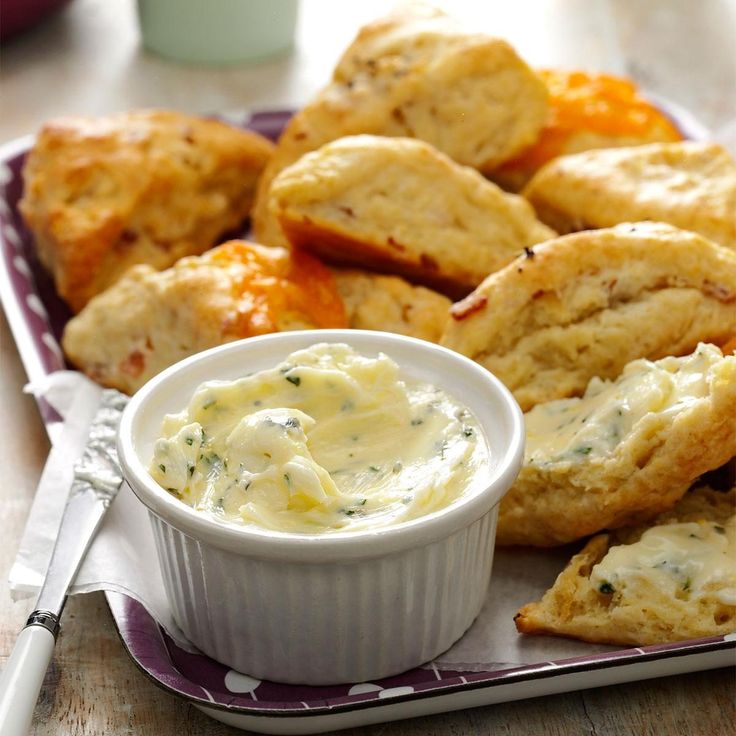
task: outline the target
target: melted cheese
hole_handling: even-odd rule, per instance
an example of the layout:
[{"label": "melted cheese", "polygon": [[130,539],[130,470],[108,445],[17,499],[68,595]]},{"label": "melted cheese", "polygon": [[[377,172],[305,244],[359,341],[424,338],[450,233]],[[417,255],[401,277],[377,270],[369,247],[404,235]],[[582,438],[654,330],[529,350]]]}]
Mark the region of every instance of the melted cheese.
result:
[{"label": "melted cheese", "polygon": [[724,525],[706,521],[668,524],[654,527],[644,532],[640,540],[633,544],[612,547],[601,562],[592,568],[591,583],[603,594],[625,593],[631,596],[644,585],[653,586],[666,595],[687,599],[691,599],[709,595],[728,605],[736,605],[736,515]]},{"label": "melted cheese", "polygon": [[[517,157],[503,165],[502,170],[527,169],[536,169],[557,156],[574,152],[566,149],[569,140],[575,136],[588,132],[613,138],[641,137],[645,141],[654,133],[658,134],[650,140],[681,140],[682,136],[666,115],[640,95],[636,87],[630,80],[601,74],[591,74],[579,71],[569,72],[558,70],[538,70],[537,73],[547,85],[549,92],[548,118],[535,143]],[[634,144],[633,140],[625,144]]]},{"label": "melted cheese", "polygon": [[249,336],[273,333],[287,328],[294,329],[312,325],[318,327],[347,327],[347,319],[343,303],[329,270],[316,259],[304,252],[262,246],[235,239],[213,249],[190,265],[210,261],[228,271],[231,281],[231,295],[234,306],[223,319],[223,330],[229,336]]},{"label": "melted cheese", "polygon": [[676,414],[709,395],[710,369],[724,357],[719,349],[712,345],[701,344],[692,355],[679,358],[670,357],[657,361],[639,360],[629,363],[622,374],[615,382],[592,379],[583,397],[549,402],[537,406],[526,414],[527,444],[526,461],[540,465],[547,463],[565,461],[574,462],[597,456],[605,456],[613,450],[643,417],[652,412]]},{"label": "melted cheese", "polygon": [[399,523],[442,509],[473,487],[488,464],[488,448],[472,414],[439,388],[398,379],[398,366],[383,354],[374,359],[361,356],[346,345],[321,345],[291,354],[280,366],[231,382],[207,382],[198,388],[185,411],[165,418],[161,438],[156,444],[150,474],[165,488],[198,510],[230,522],[242,523],[284,532],[319,533],[380,527]]}]

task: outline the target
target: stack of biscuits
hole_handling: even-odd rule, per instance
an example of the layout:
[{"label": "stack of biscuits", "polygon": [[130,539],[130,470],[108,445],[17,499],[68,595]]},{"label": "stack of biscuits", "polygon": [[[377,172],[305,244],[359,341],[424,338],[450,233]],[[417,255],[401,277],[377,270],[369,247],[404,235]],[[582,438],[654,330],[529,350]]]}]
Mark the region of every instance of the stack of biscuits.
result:
[{"label": "stack of biscuits", "polygon": [[[736,490],[724,471],[736,450],[736,221],[736,162],[715,143],[684,141],[676,127],[626,80],[580,72],[532,71],[504,40],[461,30],[439,10],[415,6],[361,28],[323,90],[292,118],[275,145],[254,133],[170,111],[143,111],[98,118],[66,118],[45,125],[27,159],[21,210],[59,293],[72,311],[62,342],[69,361],[101,384],[132,393],[159,371],[194,352],[240,338],[282,330],[340,327],[386,330],[436,342],[472,358],[503,380],[526,413],[529,434],[525,466],[500,508],[498,543],[546,547],[589,540],[541,601],[523,607],[515,620],[520,632],[557,634],[598,642],[639,645],[733,632],[736,627]],[[673,539],[696,539],[707,573],[689,574]],[[252,240],[231,239],[250,217]]]}]

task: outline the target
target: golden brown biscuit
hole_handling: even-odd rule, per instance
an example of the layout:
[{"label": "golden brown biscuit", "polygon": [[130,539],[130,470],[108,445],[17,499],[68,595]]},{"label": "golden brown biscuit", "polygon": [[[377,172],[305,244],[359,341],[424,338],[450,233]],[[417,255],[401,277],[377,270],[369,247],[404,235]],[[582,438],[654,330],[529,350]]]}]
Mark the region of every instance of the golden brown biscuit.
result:
[{"label": "golden brown biscuit", "polygon": [[340,137],[365,133],[387,136],[415,137],[429,142],[460,163],[482,169],[493,169],[535,140],[546,113],[546,87],[505,41],[479,34],[463,32],[442,12],[426,7],[403,8],[362,28],[335,68],[331,82],[291,120],[278,142],[276,151],[259,184],[253,217],[256,239],[271,246],[284,244],[278,225],[267,209],[268,190],[275,175],[306,153]]},{"label": "golden brown biscuit", "polygon": [[420,140],[363,135],[342,138],[306,155],[278,175],[270,187],[270,205],[291,245],[309,250],[329,262],[353,265],[399,275],[435,288],[457,298],[466,295],[486,277],[518,256],[525,248],[553,237],[555,233],[537,220],[529,203],[519,196],[504,193],[474,169],[460,165],[430,145]]},{"label": "golden brown biscuit", "polygon": [[721,348],[724,354],[736,354],[736,336],[729,339],[723,344]]},{"label": "golden brown biscuit", "polygon": [[[702,487],[686,495],[673,510],[657,518],[650,527],[596,536],[575,556],[540,601],[524,605],[515,618],[517,629],[525,634],[553,634],[599,643],[640,646],[727,634],[736,630],[736,490],[723,493]],[[698,561],[707,563],[698,570]]]},{"label": "golden brown biscuit", "polygon": [[546,122],[536,142],[489,174],[492,179],[510,191],[520,191],[538,169],[555,157],[593,149],[640,145],[658,142],[680,141],[683,137],[668,117],[642,96],[634,83],[630,80],[609,75],[578,71],[536,70],[549,89],[549,107]]},{"label": "golden brown biscuit", "polygon": [[250,211],[258,176],[270,156],[274,145],[260,136],[217,122],[170,111],[139,111],[96,118],[86,117],[64,118],[49,122],[41,131],[24,167],[24,194],[19,207],[35,238],[40,260],[52,272],[58,292],[77,312],[95,295],[115,282],[130,266],[143,262],[157,269],[167,268],[182,256],[200,253],[213,245],[222,234],[239,226]]},{"label": "golden brown biscuit", "polygon": [[205,349],[242,338],[274,332],[315,328],[340,328],[346,326],[344,307],[329,270],[309,255],[255,245],[241,241],[231,241],[202,255],[183,258],[169,269],[159,272],[146,265],[135,266],[112,287],[96,297],[66,325],[62,342],[66,354],[70,361],[97,382],[131,394],[160,371],[183,358]]},{"label": "golden brown biscuit", "polygon": [[736,452],[736,356],[724,356],[715,345],[701,344],[692,355],[679,358],[669,357],[658,361],[634,360],[614,383],[592,379],[583,398],[566,399],[539,404],[525,415],[527,445],[524,465],[515,483],[500,504],[497,543],[507,545],[555,546],[601,531],[643,521],[672,507],[699,476],[726,463]]},{"label": "golden brown biscuit", "polygon": [[690,352],[701,341],[723,344],[736,330],[736,254],[695,234],[660,223],[636,223],[560,237],[535,247],[530,253],[490,276],[470,295],[453,306],[442,344],[469,356],[497,375],[511,389],[525,412],[537,403],[581,394],[592,377],[615,378],[629,361],[642,357],[653,359]]},{"label": "golden brown biscuit", "polygon": [[356,329],[379,330],[411,336],[433,342],[438,342],[449,316],[450,300],[441,294],[420,286],[413,286],[400,277],[375,274],[354,269],[333,269],[336,285],[344,303],[349,327]]},{"label": "golden brown biscuit", "polygon": [[662,221],[698,233],[724,246],[736,249],[736,164],[726,150],[714,143],[681,142],[654,144],[630,148],[602,149],[558,158],[543,167],[522,192],[533,203],[540,219],[560,232],[611,226],[619,223],[642,220]]}]

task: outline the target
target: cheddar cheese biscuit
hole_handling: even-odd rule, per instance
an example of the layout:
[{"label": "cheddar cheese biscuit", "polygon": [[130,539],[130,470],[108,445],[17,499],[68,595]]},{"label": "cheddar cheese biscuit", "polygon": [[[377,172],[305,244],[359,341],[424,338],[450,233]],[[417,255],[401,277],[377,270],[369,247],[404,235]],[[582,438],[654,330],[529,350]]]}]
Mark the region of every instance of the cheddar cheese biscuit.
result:
[{"label": "cheddar cheese biscuit", "polygon": [[331,82],[291,120],[279,140],[275,154],[260,181],[254,215],[254,231],[258,241],[271,245],[283,244],[282,236],[268,206],[268,191],[275,174],[307,153],[337,138],[364,133],[418,138],[431,143],[459,163],[485,170],[494,168],[534,141],[545,119],[547,91],[545,85],[505,41],[481,34],[462,32],[444,13],[428,7],[408,7],[363,27],[335,67]]},{"label": "cheddar cheese biscuit", "polygon": [[524,634],[554,634],[596,643],[640,646],[729,634],[736,629],[736,489],[725,493],[702,487],[687,494],[672,511],[658,517],[651,526],[596,536],[575,556],[540,601],[524,605],[515,618],[517,629]]},{"label": "cheddar cheese biscuit", "polygon": [[497,538],[499,544],[546,546],[561,545],[596,532],[641,522],[672,507],[699,476],[726,463],[736,452],[736,356],[724,356],[717,346],[701,343],[693,354],[680,358],[668,357],[655,362],[640,359],[630,363],[615,382],[592,379],[584,396],[539,404],[525,415],[526,439],[525,461],[519,476],[500,504]]},{"label": "cheddar cheese biscuit", "polygon": [[665,222],[700,234],[724,246],[736,249],[736,164],[727,151],[717,144],[687,141],[623,148],[595,150],[555,159],[540,170],[522,192],[531,201],[542,220],[560,232],[612,226],[624,222],[650,220]]},{"label": "cheddar cheese biscuit", "polygon": [[250,211],[257,178],[270,156],[274,145],[260,136],[218,122],[164,110],[122,113],[105,117],[79,117],[56,119],[43,127],[24,166],[24,193],[19,207],[35,239],[40,260],[53,275],[57,292],[78,312],[90,298],[111,285],[131,266],[143,262],[157,269],[167,268],[182,256],[200,253],[213,245],[222,234],[239,226]]},{"label": "cheddar cheese biscuit", "polygon": [[664,224],[638,223],[564,236],[534,247],[528,253],[486,279],[472,294],[454,305],[441,343],[470,357],[497,375],[513,392],[525,412],[537,403],[582,394],[591,377],[616,378],[630,360],[642,357],[653,359],[690,352],[700,340],[721,345],[736,332],[736,253],[694,234]]},{"label": "cheddar cheese biscuit", "polygon": [[450,300],[441,294],[420,286],[414,286],[398,276],[383,275],[352,269],[333,269],[336,285],[344,303],[349,327],[356,329],[381,330],[418,338],[433,342],[438,342],[449,316]]},{"label": "cheddar cheese biscuit", "polygon": [[640,145],[658,142],[678,141],[683,138],[677,128],[662,111],[642,96],[634,83],[630,80],[609,75],[578,71],[538,70],[538,74],[549,90],[549,107],[545,124],[534,143],[490,174],[492,179],[510,191],[520,191],[539,168],[554,158],[593,149]]},{"label": "cheddar cheese biscuit", "polygon": [[204,254],[182,259],[169,269],[159,272],[146,265],[135,266],[112,287],[96,297],[66,325],[62,345],[69,360],[98,383],[132,393],[157,373],[181,359],[202,350],[245,337],[280,331],[346,326],[344,307],[329,270],[309,255],[255,245],[240,241],[231,241]]},{"label": "cheddar cheese biscuit", "polygon": [[306,155],[278,175],[270,187],[270,206],[291,245],[308,249],[328,261],[398,274],[456,297],[464,296],[484,279],[523,252],[525,248],[552,237],[556,234],[537,220],[529,202],[518,196],[504,193],[474,169],[460,165],[430,145],[420,140],[362,135],[340,139]]}]

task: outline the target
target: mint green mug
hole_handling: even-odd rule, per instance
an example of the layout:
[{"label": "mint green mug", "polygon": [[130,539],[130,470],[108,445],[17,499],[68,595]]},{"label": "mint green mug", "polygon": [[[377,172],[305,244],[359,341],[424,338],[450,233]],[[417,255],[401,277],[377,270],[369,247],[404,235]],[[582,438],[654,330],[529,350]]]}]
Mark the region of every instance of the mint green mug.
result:
[{"label": "mint green mug", "polygon": [[218,65],[260,60],[286,52],[292,47],[297,17],[298,0],[138,0],[138,12],[144,47],[165,57],[179,61]]}]

